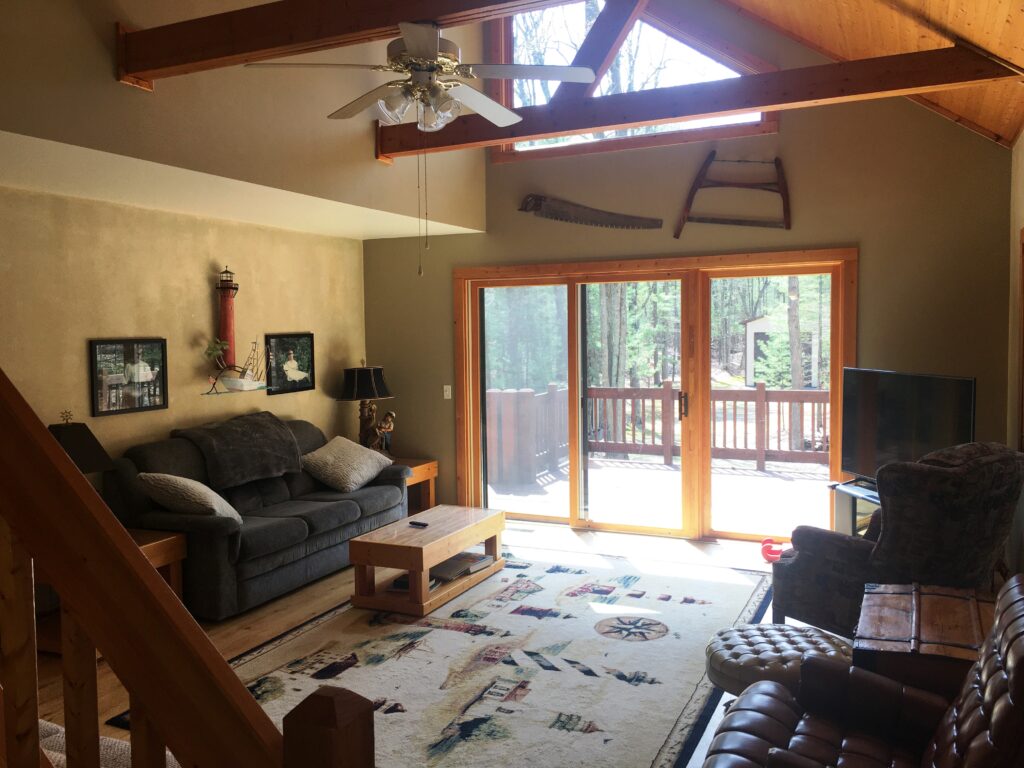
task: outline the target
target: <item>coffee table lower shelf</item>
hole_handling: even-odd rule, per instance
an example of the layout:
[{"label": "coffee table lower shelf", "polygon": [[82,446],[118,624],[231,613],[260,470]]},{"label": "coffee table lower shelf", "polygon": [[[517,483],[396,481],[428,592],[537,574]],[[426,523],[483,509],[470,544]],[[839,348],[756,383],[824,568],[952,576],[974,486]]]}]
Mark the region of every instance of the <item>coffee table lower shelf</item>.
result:
[{"label": "coffee table lower shelf", "polygon": [[[503,568],[505,563],[504,557],[499,559],[477,572],[465,575],[448,582],[442,582],[427,594],[426,599],[422,602],[414,601],[409,591],[391,591],[390,586],[400,575],[390,577],[375,586],[375,593],[371,595],[354,594],[351,599],[352,606],[374,610],[399,613],[423,617],[486,579]],[[359,575],[360,568],[369,571],[365,576],[367,583],[373,578],[374,567],[356,564],[357,585],[360,580]]]}]

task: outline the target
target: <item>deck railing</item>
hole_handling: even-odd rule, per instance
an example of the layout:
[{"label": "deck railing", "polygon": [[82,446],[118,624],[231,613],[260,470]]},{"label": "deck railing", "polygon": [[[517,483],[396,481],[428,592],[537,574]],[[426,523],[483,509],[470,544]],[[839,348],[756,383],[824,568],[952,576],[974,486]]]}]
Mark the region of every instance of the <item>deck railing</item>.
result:
[{"label": "deck railing", "polygon": [[755,389],[713,389],[711,395],[711,437],[713,458],[756,460],[758,470],[764,470],[766,461],[829,464],[830,392],[820,390],[767,390],[763,383],[757,383]]},{"label": "deck railing", "polygon": [[[829,464],[829,392],[816,390],[768,390],[762,382],[753,389],[713,389],[711,393],[711,441],[713,458],[753,460],[762,472],[767,461]],[[534,483],[542,472],[554,472],[568,455],[568,391],[553,384],[540,394],[531,389],[486,391],[485,403],[487,478],[491,485],[518,485]],[[680,453],[678,424],[679,390],[667,381],[661,387],[635,388],[588,387],[584,418],[587,451],[660,456],[669,466]]]},{"label": "deck railing", "polygon": [[34,570],[39,570],[61,597],[65,724],[68,768],[99,768],[97,648],[130,695],[132,768],[163,768],[166,745],[183,766],[271,768],[367,768],[372,765],[372,703],[346,690],[324,687],[309,696],[285,717],[283,737],[107,506],[46,429],[4,373],[0,369],[0,682],[3,720],[2,763],[6,768],[45,768],[50,765],[39,744],[38,678],[34,602]]}]

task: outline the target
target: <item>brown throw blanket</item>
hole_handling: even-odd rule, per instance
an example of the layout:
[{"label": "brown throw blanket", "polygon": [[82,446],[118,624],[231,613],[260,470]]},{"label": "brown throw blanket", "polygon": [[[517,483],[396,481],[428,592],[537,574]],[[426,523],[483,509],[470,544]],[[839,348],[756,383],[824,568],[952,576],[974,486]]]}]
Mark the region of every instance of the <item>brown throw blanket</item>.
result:
[{"label": "brown throw blanket", "polygon": [[266,411],[239,416],[214,425],[172,431],[172,436],[185,438],[195,444],[205,458],[210,486],[216,490],[235,487],[251,481],[276,477],[301,470],[300,452],[296,440],[287,425],[271,413]]}]

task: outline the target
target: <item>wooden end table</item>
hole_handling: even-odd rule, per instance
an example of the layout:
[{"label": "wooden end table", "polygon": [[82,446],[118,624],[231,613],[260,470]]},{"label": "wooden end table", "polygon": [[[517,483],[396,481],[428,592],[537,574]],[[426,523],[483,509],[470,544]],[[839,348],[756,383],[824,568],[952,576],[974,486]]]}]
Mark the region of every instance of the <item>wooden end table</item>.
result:
[{"label": "wooden end table", "polygon": [[[149,562],[156,568],[178,597],[182,597],[182,563],[187,553],[186,534],[166,531],[135,529],[127,529],[129,533]],[[37,622],[37,645],[40,651],[59,655],[62,651],[60,610],[56,610],[39,618]],[[40,573],[38,580],[45,583],[45,574]]]},{"label": "wooden end table", "polygon": [[865,587],[864,599],[854,641],[853,664],[918,688],[929,690],[949,698],[955,697],[963,683],[965,676],[978,657],[978,653],[994,622],[994,602],[989,596],[980,596],[973,590],[921,585],[882,585],[870,584]]},{"label": "wooden end table", "polygon": [[422,458],[394,458],[394,464],[410,467],[412,474],[406,481],[409,501],[409,514],[414,515],[435,506],[435,485],[438,474],[438,463],[436,459]]},{"label": "wooden end table", "polygon": [[[414,521],[428,523],[426,528],[412,527],[408,519],[400,520],[350,540],[350,558],[355,568],[355,593],[351,599],[354,606],[376,610],[424,616],[479,583],[504,567],[500,545],[500,535],[504,528],[504,511],[442,505],[418,514]],[[482,541],[487,555],[494,556],[494,562],[481,570],[438,585],[430,591],[430,568]],[[376,584],[375,571],[377,567],[402,569],[409,573],[409,592],[388,591],[395,577]]]}]

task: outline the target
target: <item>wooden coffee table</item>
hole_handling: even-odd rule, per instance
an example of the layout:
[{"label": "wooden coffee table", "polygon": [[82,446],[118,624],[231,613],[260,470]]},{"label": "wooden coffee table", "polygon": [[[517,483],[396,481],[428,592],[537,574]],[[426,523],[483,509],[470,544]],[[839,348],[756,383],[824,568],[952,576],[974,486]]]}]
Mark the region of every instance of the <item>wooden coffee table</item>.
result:
[{"label": "wooden coffee table", "polygon": [[[429,524],[424,528],[412,527],[409,519],[400,520],[350,540],[350,558],[355,568],[355,593],[351,599],[354,606],[377,610],[425,616],[503,568],[500,547],[500,536],[504,526],[504,511],[441,505],[416,515],[412,520]],[[479,571],[429,589],[429,569],[464,550],[483,541],[486,553],[495,558],[495,562]],[[375,572],[376,567],[401,569],[409,572],[409,589],[407,593],[388,590],[395,577],[376,583]]]}]

